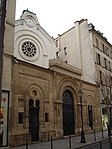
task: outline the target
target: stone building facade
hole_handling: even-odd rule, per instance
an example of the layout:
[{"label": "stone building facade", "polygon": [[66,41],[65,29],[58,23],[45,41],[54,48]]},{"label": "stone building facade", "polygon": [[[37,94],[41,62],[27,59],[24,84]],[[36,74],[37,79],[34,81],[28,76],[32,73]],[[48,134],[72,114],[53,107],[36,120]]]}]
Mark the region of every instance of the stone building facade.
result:
[{"label": "stone building facade", "polygon": [[[13,63],[12,72],[12,91],[10,115],[10,145],[13,146],[24,144],[26,139],[28,138],[29,142],[44,141],[50,140],[51,136],[55,139],[57,138],[61,138],[65,136],[72,135],[80,133],[82,128],[81,123],[81,102],[78,94],[81,89],[83,92],[82,105],[84,125],[84,129],[85,133],[93,131],[93,127],[97,130],[101,130],[101,118],[99,97],[98,86],[92,82],[87,81],[82,78],[83,74],[83,70],[81,66],[80,60],[77,56],[78,63],[80,67],[74,64],[66,62],[66,56],[62,58],[56,58],[59,49],[58,49],[55,41],[41,26],[35,14],[29,11],[30,10],[25,10],[19,20],[16,21],[15,32],[15,43]],[[71,54],[75,55],[74,53]]]},{"label": "stone building facade", "polygon": [[98,93],[97,86],[90,83],[85,82],[81,81],[81,70],[78,69],[67,64],[63,64],[58,61],[51,61],[50,64],[51,65],[49,69],[47,69],[37,66],[18,60],[18,64],[15,63],[13,69],[13,100],[11,106],[11,130],[10,145],[14,146],[26,143],[25,142],[25,139],[28,138],[29,142],[40,141],[48,141],[52,135],[54,139],[61,138],[65,136],[72,135],[80,133],[81,129],[81,112],[80,99],[78,95],[78,92],[82,85],[83,93],[83,106],[84,128],[85,132],[92,132],[91,128],[89,125],[88,110],[88,106],[92,106],[92,124],[95,129],[100,130],[101,128],[101,117],[99,108]]}]

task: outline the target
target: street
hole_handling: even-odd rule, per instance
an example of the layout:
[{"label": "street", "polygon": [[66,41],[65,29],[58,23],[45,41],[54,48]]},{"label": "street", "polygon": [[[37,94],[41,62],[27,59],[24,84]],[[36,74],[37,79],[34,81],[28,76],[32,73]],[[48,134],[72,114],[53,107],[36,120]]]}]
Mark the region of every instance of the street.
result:
[{"label": "street", "polygon": [[[77,136],[73,137],[75,136],[68,138],[68,137],[63,139],[55,140],[54,139],[51,146],[51,141],[41,142],[36,143],[34,144],[30,144],[27,146],[23,145],[25,146],[13,147],[10,149],[66,149],[70,148],[70,145],[72,149],[80,148],[81,149],[81,148],[84,149],[101,149],[100,147],[102,147],[102,149],[106,149],[104,148],[109,149],[109,146],[108,133],[109,132],[105,131],[103,133],[103,140],[102,137],[102,132],[95,133],[97,134],[95,135],[94,133],[86,135],[85,138],[86,136],[86,142],[85,144],[81,143],[80,142],[80,136]],[[101,145],[100,140],[102,140],[102,144]]]}]

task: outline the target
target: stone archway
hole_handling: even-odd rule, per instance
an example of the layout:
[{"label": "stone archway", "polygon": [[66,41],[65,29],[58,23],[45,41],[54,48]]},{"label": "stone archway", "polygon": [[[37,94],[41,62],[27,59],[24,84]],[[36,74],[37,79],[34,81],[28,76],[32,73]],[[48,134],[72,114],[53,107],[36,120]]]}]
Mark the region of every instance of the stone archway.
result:
[{"label": "stone archway", "polygon": [[29,133],[31,137],[31,142],[37,141],[41,139],[42,135],[42,132],[41,127],[43,123],[44,111],[43,113],[44,109],[44,94],[42,89],[39,85],[35,84],[30,84],[26,89],[26,94],[25,92],[26,97],[25,110],[25,114],[26,120],[25,118],[25,123],[28,129]]},{"label": "stone archway", "polygon": [[[78,97],[77,93],[79,88],[78,83],[77,81],[69,77],[67,77],[63,78],[60,82],[58,87],[58,91],[57,91],[58,93],[57,100],[58,98],[57,102],[58,100],[58,105],[54,105],[56,106],[55,108],[59,109],[59,108],[61,109],[60,112],[61,110],[60,114],[61,112],[59,119],[57,116],[56,119],[58,118],[58,124],[56,125],[57,131],[57,135],[62,136],[60,135],[64,135],[75,134],[73,133],[77,132],[78,121],[76,120],[78,119],[77,115],[78,115],[77,111]],[[72,99],[71,102],[71,111],[73,112],[72,114],[73,118],[72,116],[72,121],[73,123],[71,124],[75,125],[71,128],[73,129],[75,129],[71,131],[71,132],[70,134],[70,130],[69,131],[68,129],[69,133],[64,132],[64,130],[65,132],[64,127],[68,127],[63,125],[64,124],[63,109],[64,104],[63,103],[63,96],[65,91],[68,91],[69,92]],[[70,108],[69,106],[68,108]],[[69,125],[68,123],[67,125]]]}]

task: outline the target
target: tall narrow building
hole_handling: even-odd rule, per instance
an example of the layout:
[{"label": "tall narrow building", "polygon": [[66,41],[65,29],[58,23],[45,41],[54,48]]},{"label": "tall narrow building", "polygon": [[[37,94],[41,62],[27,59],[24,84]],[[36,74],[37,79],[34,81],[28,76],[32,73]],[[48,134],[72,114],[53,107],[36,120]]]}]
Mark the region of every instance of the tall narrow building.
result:
[{"label": "tall narrow building", "polygon": [[10,109],[10,101],[12,100],[11,97],[12,91],[11,93],[12,81],[12,62],[13,58],[14,44],[15,22],[15,12],[16,0],[9,0],[7,1],[6,12],[6,21],[5,28],[4,45],[3,63],[3,71],[2,88],[2,93],[1,110],[1,129],[1,138],[0,140],[1,146],[5,146],[8,145],[9,141],[10,129],[9,127],[10,123],[10,117],[9,113]]}]

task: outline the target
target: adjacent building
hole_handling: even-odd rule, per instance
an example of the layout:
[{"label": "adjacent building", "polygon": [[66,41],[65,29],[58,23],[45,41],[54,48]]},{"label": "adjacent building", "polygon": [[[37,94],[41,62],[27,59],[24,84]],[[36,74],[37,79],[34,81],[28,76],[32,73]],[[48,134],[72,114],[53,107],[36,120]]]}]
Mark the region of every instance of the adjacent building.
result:
[{"label": "adjacent building", "polygon": [[7,6],[6,11],[7,9],[6,18],[5,30],[4,43],[4,47],[3,64],[3,73],[2,90],[2,94],[1,109],[1,133],[2,131],[1,136],[0,143],[1,147],[2,145],[4,146],[8,145],[9,138],[9,134],[10,128],[8,127],[10,122],[8,120],[10,116],[9,113],[10,106],[10,102],[12,94],[12,89],[11,91],[12,83],[12,63],[14,47],[14,36],[15,30],[14,32],[15,24],[15,9],[16,1],[14,0],[8,0],[7,2]]},{"label": "adjacent building", "polygon": [[83,80],[90,83],[95,84],[99,86],[99,94],[100,96],[98,100],[100,101],[101,107],[102,119],[103,127],[107,129],[107,122],[111,121],[112,92],[111,90],[112,86],[112,46],[100,31],[96,31],[94,25],[90,23],[91,24],[88,24],[88,20],[81,19],[83,20],[77,21],[75,22],[75,26],[61,35],[59,35],[57,39],[56,38],[58,52],[57,53],[57,58],[65,62],[66,63],[76,67],[82,70],[82,80]]}]

